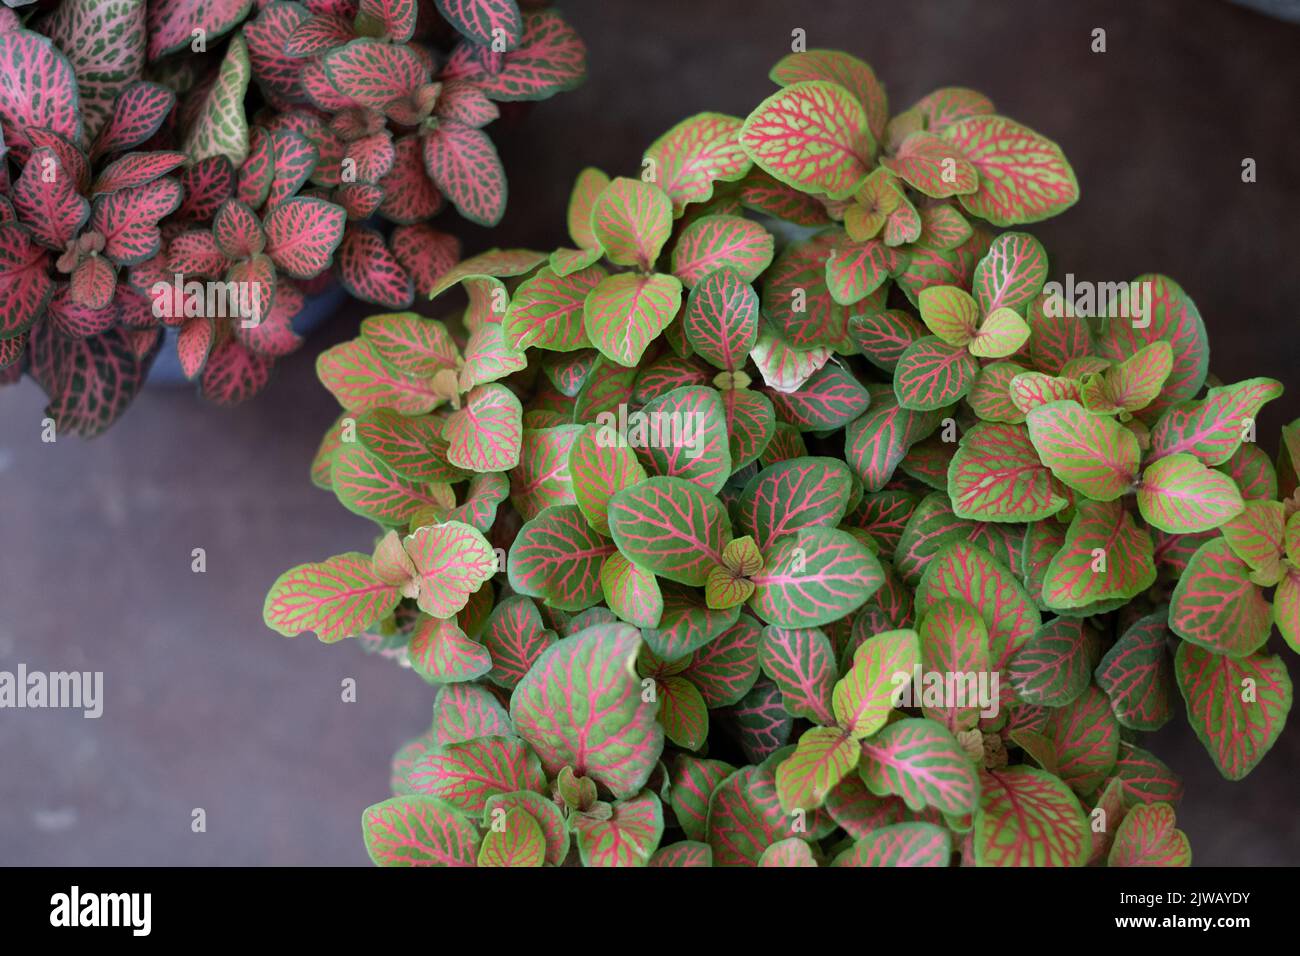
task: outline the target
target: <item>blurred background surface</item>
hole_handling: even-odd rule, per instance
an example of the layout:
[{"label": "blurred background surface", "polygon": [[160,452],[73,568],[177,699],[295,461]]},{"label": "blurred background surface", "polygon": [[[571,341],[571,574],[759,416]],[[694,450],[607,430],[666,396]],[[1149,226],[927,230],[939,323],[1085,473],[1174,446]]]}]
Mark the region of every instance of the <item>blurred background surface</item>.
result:
[{"label": "blurred background surface", "polygon": [[[261,624],[263,594],[283,569],[368,543],[371,528],[307,482],[307,465],[337,407],[313,376],[315,354],[354,333],[359,318],[374,310],[351,304],[278,369],[276,381],[253,403],[231,410],[204,405],[187,389],[150,389],[104,438],[40,443],[43,397],[28,380],[0,396],[0,669],[103,670],[107,700],[101,720],[61,711],[0,711],[0,864],[359,864],[367,862],[358,825],[362,808],[387,796],[389,755],[402,741],[427,727],[433,691],[418,678],[347,643],[332,647],[275,636]],[[1300,415],[1300,276],[1293,233],[1300,213],[1300,27],[1218,0],[1044,3],[1040,0],[803,0],[571,0],[561,5],[591,47],[587,85],[492,130],[510,176],[510,205],[504,225],[493,234],[447,216],[444,227],[464,236],[467,254],[498,244],[550,248],[563,242],[564,212],[573,177],[584,165],[635,175],[644,146],[681,118],[704,109],[744,115],[772,90],[766,70],[788,50],[793,28],[806,30],[809,47],[841,47],[872,63],[898,109],[939,85],[968,85],[989,94],[1000,110],[1060,142],[1079,176],[1083,199],[1065,215],[1032,228],[1051,253],[1054,274],[1111,281],[1159,270],[1178,279],[1196,300],[1210,330],[1213,370],[1224,380],[1270,374],[1291,389],[1262,416],[1260,435],[1272,452],[1278,425]],[[1178,811],[1198,864],[1297,864],[1300,856],[1300,720],[1295,718],[1265,762],[1244,783],[1223,782],[1181,718],[1146,744],[1184,777],[1188,793]],[[207,574],[190,572],[194,547],[207,549]],[[1259,182],[1242,184],[1241,164],[1255,158]],[[190,832],[193,809],[206,810],[207,833]],[[1092,30],[1106,30],[1107,52],[1091,53]],[[357,702],[343,703],[339,685],[356,678]]]}]

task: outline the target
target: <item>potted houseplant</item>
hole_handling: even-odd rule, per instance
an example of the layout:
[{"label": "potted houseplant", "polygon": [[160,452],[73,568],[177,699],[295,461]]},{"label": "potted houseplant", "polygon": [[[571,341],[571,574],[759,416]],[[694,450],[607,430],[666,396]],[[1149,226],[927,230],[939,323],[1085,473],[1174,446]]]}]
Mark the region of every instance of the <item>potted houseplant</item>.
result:
[{"label": "potted houseplant", "polygon": [[1269,378],[1224,384],[1209,379],[1207,330],[1189,295],[1169,277],[1144,275],[1102,303],[1050,282],[1045,249],[1021,228],[1074,205],[1079,187],[1060,147],[969,89],[943,88],[894,113],[871,67],[844,52],[790,54],[771,71],[777,89],[745,118],[705,112],[684,120],[645,150],[641,179],[582,172],[569,203],[569,248],[491,251],[458,264],[431,291],[464,290],[466,311],[448,323],[399,312],[367,318],[358,337],[320,355],[317,372],[344,408],[313,461],[312,479],[378,528],[361,549],[288,570],[266,596],[265,621],[285,636],[313,631],[327,644],[353,636],[439,687],[431,725],[394,754],[391,797],[364,810],[362,831],[372,859],[382,865],[1188,865],[1192,853],[1175,820],[1181,781],[1140,739],[1183,711],[1224,777],[1244,778],[1278,738],[1293,700],[1285,660],[1268,649],[1274,627],[1293,651],[1300,646],[1300,519],[1295,495],[1300,423],[1286,427],[1277,464],[1255,443],[1254,417],[1282,388]]},{"label": "potted houseplant", "polygon": [[507,182],[485,127],[498,116],[498,102],[537,100],[577,85],[585,72],[585,48],[559,13],[502,2],[396,3],[373,0],[207,4],[178,0],[64,0],[23,20],[11,9],[0,10],[0,68],[6,76],[0,107],[5,158],[0,183],[0,377],[11,382],[26,368],[51,397],[48,413],[59,429],[89,436],[102,432],[131,402],[165,343],[171,375],[197,382],[204,396],[223,404],[246,400],[265,385],[273,365],[346,293],[387,307],[404,307],[458,259],[458,241],[430,224],[446,202],[471,221],[494,224],[504,212]]}]

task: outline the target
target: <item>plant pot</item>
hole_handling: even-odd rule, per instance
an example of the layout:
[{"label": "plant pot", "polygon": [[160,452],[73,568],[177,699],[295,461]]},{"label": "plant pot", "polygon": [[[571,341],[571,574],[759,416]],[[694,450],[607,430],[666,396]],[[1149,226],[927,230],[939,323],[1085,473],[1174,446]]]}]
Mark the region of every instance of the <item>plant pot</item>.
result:
[{"label": "plant pot", "polygon": [[[293,319],[293,328],[300,335],[304,337],[322,325],[348,297],[346,291],[339,283],[334,283],[320,293],[307,297],[304,307]],[[192,384],[192,380],[186,378],[181,369],[175,346],[178,330],[174,327],[168,327],[165,332],[164,343],[150,371],[146,382],[146,386],[179,386]]]}]

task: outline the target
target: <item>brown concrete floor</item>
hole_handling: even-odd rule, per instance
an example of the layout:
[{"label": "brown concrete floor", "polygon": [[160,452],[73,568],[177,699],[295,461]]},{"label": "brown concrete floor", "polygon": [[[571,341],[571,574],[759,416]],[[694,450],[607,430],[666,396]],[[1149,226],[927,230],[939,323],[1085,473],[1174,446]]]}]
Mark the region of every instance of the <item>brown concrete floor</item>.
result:
[{"label": "brown concrete floor", "polygon": [[[204,406],[186,390],[151,390],[110,434],[92,443],[38,441],[43,397],[28,382],[0,396],[0,668],[104,670],[108,700],[99,722],[57,711],[0,711],[0,864],[363,864],[359,810],[386,795],[388,754],[427,721],[432,692],[418,678],[346,646],[273,636],[260,622],[262,595],[281,570],[367,541],[368,526],[307,484],[306,467],[319,435],[334,416],[331,398],[313,379],[314,354],[350,334],[363,310],[353,307],[291,359],[256,403],[231,411]],[[544,105],[498,137],[511,177],[511,211],[496,236],[458,224],[470,250],[515,243],[545,247],[562,241],[563,211],[571,179],[584,164],[632,172],[645,145],[680,117],[705,109],[743,114],[770,90],[765,71],[787,48],[792,27],[807,29],[810,46],[842,46],[871,61],[900,105],[941,84],[967,84],[989,93],[1002,110],[1060,141],[1078,172],[1084,199],[1068,215],[1037,227],[1058,272],[1115,281],[1152,269],[1174,275],[1195,296],[1212,334],[1215,370],[1226,380],[1267,373],[1293,389],[1264,416],[1262,435],[1300,414],[1296,304],[1300,296],[1292,230],[1300,218],[1300,29],[1215,0],[1044,3],[1040,0],[754,2],[750,0],[572,0],[565,8],[593,48],[587,87]],[[1300,728],[1295,720],[1266,762],[1244,783],[1224,783],[1185,727],[1165,729],[1149,746],[1185,776],[1188,792],[1179,814],[1200,864],[1292,864],[1300,862]],[[1258,160],[1259,183],[1242,185],[1239,164],[1247,155]],[[342,703],[338,687],[345,676],[358,679],[359,701]],[[1107,29],[1109,53],[1089,52],[1092,28]],[[189,571],[193,547],[207,549],[207,574]],[[207,834],[190,833],[191,810],[207,810]]]}]

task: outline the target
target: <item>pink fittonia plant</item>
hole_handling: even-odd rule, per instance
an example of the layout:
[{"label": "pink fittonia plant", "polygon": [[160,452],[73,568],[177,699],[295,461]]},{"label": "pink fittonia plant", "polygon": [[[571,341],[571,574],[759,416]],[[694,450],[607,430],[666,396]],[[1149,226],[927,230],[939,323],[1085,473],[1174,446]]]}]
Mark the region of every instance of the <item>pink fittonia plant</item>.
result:
[{"label": "pink fittonia plant", "polygon": [[447,198],[467,219],[493,225],[504,212],[507,183],[485,126],[498,116],[497,101],[543,99],[582,82],[586,49],[567,23],[550,9],[521,13],[514,0],[462,0],[433,3],[333,0],[198,3],[190,0],[64,0],[23,23],[9,8],[0,9],[0,325],[0,383],[16,380],[25,367],[50,396],[49,414],[60,428],[91,437],[108,427],[134,398],[171,326],[182,371],[216,402],[233,403],[252,396],[266,383],[274,361],[301,344],[291,321],[332,274],[358,299],[405,308],[457,261],[459,242],[429,224]]},{"label": "pink fittonia plant", "polygon": [[1188,865],[1191,851],[1173,816],[1183,788],[1176,774],[1137,742],[1173,718],[1178,694],[1213,763],[1231,780],[1246,776],[1278,738],[1293,700],[1285,663],[1266,648],[1273,627],[1300,649],[1300,422],[1286,428],[1278,469],[1254,442],[1254,416],[1282,390],[1276,381],[1210,382],[1205,328],[1189,296],[1168,277],[1144,276],[1145,310],[1098,321],[1058,307],[1042,245],[1013,227],[1058,213],[1078,199],[1073,173],[1057,146],[968,89],[940,89],[891,119],[882,87],[866,64],[840,52],[812,51],[787,57],[771,73],[780,88],[745,119],[706,112],[684,120],[646,150],[641,180],[581,173],[568,212],[571,246],[549,253],[499,249],[458,264],[431,291],[463,287],[469,307],[451,324],[400,312],[366,319],[360,337],[323,353],[317,370],[344,409],[313,462],[312,479],[380,528],[374,548],[295,568],[278,579],[264,605],[267,624],[286,636],[314,630],[327,643],[355,635],[439,687],[431,726],[393,758],[392,797],[364,811],[365,843],[377,864],[512,865]]}]

